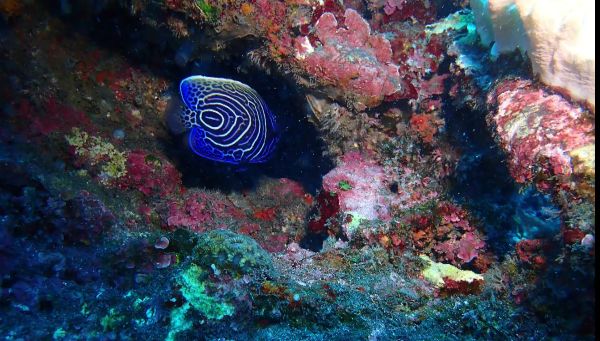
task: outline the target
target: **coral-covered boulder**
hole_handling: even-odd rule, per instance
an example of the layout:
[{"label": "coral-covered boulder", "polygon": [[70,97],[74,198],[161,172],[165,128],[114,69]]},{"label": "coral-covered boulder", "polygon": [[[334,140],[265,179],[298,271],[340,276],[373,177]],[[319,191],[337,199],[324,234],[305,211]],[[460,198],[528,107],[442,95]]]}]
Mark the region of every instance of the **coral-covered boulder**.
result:
[{"label": "coral-covered boulder", "polygon": [[493,112],[488,121],[494,126],[495,132],[501,146],[508,155],[508,166],[511,174],[518,183],[529,183],[535,180],[539,188],[547,189],[551,181],[557,181],[560,188],[572,189],[581,194],[594,197],[593,190],[595,180],[594,151],[595,141],[594,128],[595,124],[592,114],[580,107],[571,103],[558,94],[553,94],[534,85],[531,81],[516,79],[510,79],[499,82],[489,94],[487,100]]}]

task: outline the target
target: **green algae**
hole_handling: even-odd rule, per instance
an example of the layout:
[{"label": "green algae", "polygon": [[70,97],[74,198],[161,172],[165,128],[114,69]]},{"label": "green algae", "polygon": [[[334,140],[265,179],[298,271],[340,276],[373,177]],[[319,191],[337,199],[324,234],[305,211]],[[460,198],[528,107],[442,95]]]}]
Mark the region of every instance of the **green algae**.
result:
[{"label": "green algae", "polygon": [[220,302],[206,293],[206,288],[204,282],[201,280],[204,276],[205,271],[193,263],[189,268],[182,273],[178,281],[181,286],[181,291],[188,304],[193,308],[199,311],[209,319],[219,320],[226,316],[232,316],[234,312],[234,307],[228,303]]},{"label": "green algae", "polygon": [[351,184],[348,182],[343,180],[338,183],[338,188],[343,191],[348,191],[352,189],[353,188]]},{"label": "green algae", "polygon": [[193,323],[188,316],[190,311],[195,310],[199,312],[210,320],[220,320],[227,316],[233,316],[235,310],[234,306],[226,302],[222,302],[206,293],[206,285],[202,279],[206,277],[205,271],[201,269],[198,265],[192,263],[189,267],[182,272],[178,278],[177,282],[181,287],[181,292],[186,301],[182,306],[172,310],[170,315],[171,319],[171,326],[166,340],[174,340],[176,334],[190,329],[193,325]]}]

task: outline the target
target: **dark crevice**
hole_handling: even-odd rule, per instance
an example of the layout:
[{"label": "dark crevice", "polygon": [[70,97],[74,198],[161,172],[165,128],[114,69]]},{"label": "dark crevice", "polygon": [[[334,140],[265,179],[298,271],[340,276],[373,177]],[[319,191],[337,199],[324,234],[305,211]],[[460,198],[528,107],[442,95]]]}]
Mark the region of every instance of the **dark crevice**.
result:
[{"label": "dark crevice", "polygon": [[508,249],[513,249],[516,242],[523,239],[547,237],[557,233],[560,226],[560,219],[554,214],[559,211],[553,204],[550,197],[530,188],[524,189],[514,181],[509,172],[505,153],[497,145],[486,122],[484,111],[469,110],[464,108],[459,110],[451,105],[445,105],[445,114],[446,128],[452,144],[461,149],[461,156],[452,179],[451,194],[457,202],[468,207],[480,219],[490,246],[498,254],[504,254]]}]

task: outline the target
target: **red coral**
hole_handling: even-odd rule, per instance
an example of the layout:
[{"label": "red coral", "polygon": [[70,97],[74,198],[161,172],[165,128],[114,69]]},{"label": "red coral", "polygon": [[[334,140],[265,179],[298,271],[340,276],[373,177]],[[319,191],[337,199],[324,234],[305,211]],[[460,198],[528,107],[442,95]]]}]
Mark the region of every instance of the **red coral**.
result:
[{"label": "red coral", "polygon": [[470,225],[468,218],[468,213],[463,209],[449,202],[439,202],[436,213],[441,217],[441,224],[449,224],[459,228],[463,231],[473,231],[476,229]]},{"label": "red coral", "polygon": [[441,297],[445,297],[453,295],[472,295],[480,293],[482,289],[483,280],[474,280],[470,282],[464,281],[456,281],[451,279],[447,277],[444,277],[444,286],[438,290]]},{"label": "red coral", "polygon": [[441,126],[443,126],[443,120],[436,118],[434,114],[415,114],[410,118],[410,123],[411,129],[413,129],[424,142],[429,144],[433,143],[434,136],[438,131]]},{"label": "red coral", "polygon": [[446,260],[454,263],[458,248],[457,242],[456,239],[451,239],[445,241],[441,243],[439,243],[434,246],[434,250],[439,254],[440,254],[442,258]]},{"label": "red coral", "polygon": [[[335,192],[339,197],[340,208],[343,212],[354,213],[358,215],[362,218],[371,220],[378,219],[389,221],[391,218],[390,207],[393,205],[400,205],[400,198],[396,193],[392,193],[389,187],[393,180],[393,175],[387,171],[374,160],[357,152],[350,152],[343,156],[342,160],[339,166],[332,170],[323,177],[323,189],[330,192]],[[406,192],[410,192],[407,187]]]},{"label": "red coral", "polygon": [[[425,80],[420,83],[419,90],[419,98],[424,99],[434,96],[442,95],[445,91],[445,86],[444,82],[449,76],[449,74],[442,75],[435,75],[428,80]],[[424,108],[427,110],[428,108]]]},{"label": "red coral", "polygon": [[179,172],[171,163],[164,159],[160,158],[142,150],[137,150],[129,152],[127,160],[127,175],[118,180],[121,188],[132,188],[136,189],[147,196],[158,194],[167,196],[181,191],[181,176]]},{"label": "red coral", "polygon": [[510,79],[499,83],[488,95],[488,105],[496,109],[496,113],[488,118],[494,127],[501,146],[509,155],[508,161],[509,170],[516,181],[523,183],[531,182],[535,179],[542,181],[555,177],[568,189],[573,171],[573,163],[568,153],[579,147],[594,143],[595,139],[593,117],[580,107],[572,104],[559,95],[550,93],[533,85],[531,81]]},{"label": "red coral", "polygon": [[444,259],[456,264],[462,264],[467,263],[478,257],[480,252],[484,249],[485,244],[481,239],[478,234],[474,233],[475,229],[470,223],[468,219],[468,213],[460,207],[450,202],[440,202],[435,213],[441,218],[439,223],[436,227],[436,238],[439,242],[434,246],[434,250]]},{"label": "red coral", "polygon": [[391,62],[392,52],[389,41],[382,36],[372,34],[369,24],[354,9],[347,9],[344,15],[344,27],[338,27],[338,22],[334,14],[327,12],[321,15],[314,28],[315,36],[320,42],[322,46],[312,47],[310,40],[306,36],[295,38],[296,56],[300,66],[324,84],[336,86],[356,96],[367,106],[374,106],[380,103],[385,96],[389,96],[400,90],[400,76],[398,72],[398,67]]},{"label": "red coral", "polygon": [[582,231],[579,229],[574,229],[564,228],[562,232],[564,242],[567,244],[571,244],[580,243],[583,238],[584,238],[586,234]]},{"label": "red coral", "polygon": [[257,234],[260,230],[260,225],[259,225],[255,223],[249,223],[242,225],[242,226],[238,231],[239,233],[249,235],[251,236]]},{"label": "red coral", "polygon": [[409,223],[412,227],[412,240],[415,247],[421,250],[432,244],[434,235],[432,223],[430,217],[423,215],[415,215],[408,219]]},{"label": "red coral", "polygon": [[393,14],[396,10],[401,10],[404,5],[406,4],[407,0],[387,0],[385,4],[384,9],[385,14],[389,16],[389,15]]},{"label": "red coral", "polygon": [[436,17],[436,10],[431,1],[415,0],[387,0],[384,7],[385,18],[385,22],[399,21],[403,21],[411,18],[425,24],[433,22]]},{"label": "red coral", "polygon": [[477,270],[480,273],[484,273],[488,271],[488,270],[495,260],[493,253],[492,253],[488,251],[480,254],[474,259],[472,264],[473,268]]},{"label": "red coral", "polygon": [[541,239],[533,239],[531,240],[523,240],[519,242],[515,246],[518,258],[523,262],[531,265],[535,268],[544,268],[546,264],[546,260],[543,251],[547,246],[545,241]]},{"label": "red coral", "polygon": [[309,220],[308,227],[308,232],[316,234],[327,233],[328,227],[337,224],[336,218],[340,211],[339,200],[337,194],[325,191],[321,191],[317,197],[317,215]]},{"label": "red coral", "polygon": [[212,211],[207,202],[205,197],[198,193],[193,193],[182,202],[184,203],[172,202],[168,203],[168,212],[167,225],[172,228],[179,227],[184,227],[199,232],[205,231],[212,220]]},{"label": "red coral", "polygon": [[344,17],[344,13],[345,9],[340,3],[339,1],[331,0],[324,0],[322,6],[317,6],[313,12],[312,17],[311,24],[315,24],[321,16],[325,13],[332,13],[338,20],[342,20]]},{"label": "red coral", "polygon": [[297,182],[290,179],[285,178],[281,178],[279,181],[279,186],[276,187],[277,193],[279,196],[283,196],[292,195],[298,197],[304,197],[305,193],[302,185]]},{"label": "red coral", "polygon": [[267,237],[266,241],[258,243],[267,251],[271,253],[278,253],[283,251],[286,249],[288,241],[288,236],[284,234],[272,234]]},{"label": "red coral", "polygon": [[51,97],[43,104],[43,112],[39,113],[30,102],[26,100],[21,100],[17,106],[17,111],[24,130],[31,136],[36,136],[40,135],[47,136],[52,133],[57,132],[65,133],[70,131],[74,127],[78,127],[86,131],[91,132],[95,131],[93,124],[87,115],[83,112],[62,103]]},{"label": "red coral", "polygon": [[273,221],[276,217],[277,211],[277,207],[272,207],[268,208],[260,209],[254,211],[253,216],[254,218],[265,221]]},{"label": "red coral", "polygon": [[[438,35],[427,36],[424,32],[424,27],[420,25],[412,23],[401,23],[392,25],[386,26],[387,33],[390,40],[390,45],[393,51],[392,62],[399,66],[399,70],[402,80],[401,85],[402,91],[389,98],[393,100],[402,98],[422,100],[435,97],[445,92],[444,80],[448,75],[435,75],[445,55],[447,42]],[[425,106],[421,103],[422,110],[429,110],[429,106]]]},{"label": "red coral", "polygon": [[456,256],[460,259],[465,263],[470,262],[474,258],[478,256],[479,252],[486,244],[475,234],[471,232],[466,232],[462,237],[458,243],[457,252]]}]

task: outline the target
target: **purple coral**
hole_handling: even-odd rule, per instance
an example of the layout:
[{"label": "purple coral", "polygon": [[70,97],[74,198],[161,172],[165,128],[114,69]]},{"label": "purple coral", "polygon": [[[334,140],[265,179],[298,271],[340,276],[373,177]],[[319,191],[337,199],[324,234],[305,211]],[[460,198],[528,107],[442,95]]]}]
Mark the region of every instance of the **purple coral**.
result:
[{"label": "purple coral", "polygon": [[471,232],[466,232],[462,237],[458,243],[458,248],[457,257],[467,264],[469,262],[478,256],[479,252],[486,244],[475,234]]},{"label": "purple coral", "polygon": [[397,10],[401,10],[403,7],[407,2],[407,0],[387,0],[385,5],[384,7],[384,11],[387,15],[391,15]]},{"label": "purple coral", "polygon": [[485,243],[473,232],[467,232],[459,239],[450,239],[438,244],[433,249],[442,256],[442,258],[453,263],[461,262],[462,263],[468,263],[479,255],[479,252],[485,247]]}]

